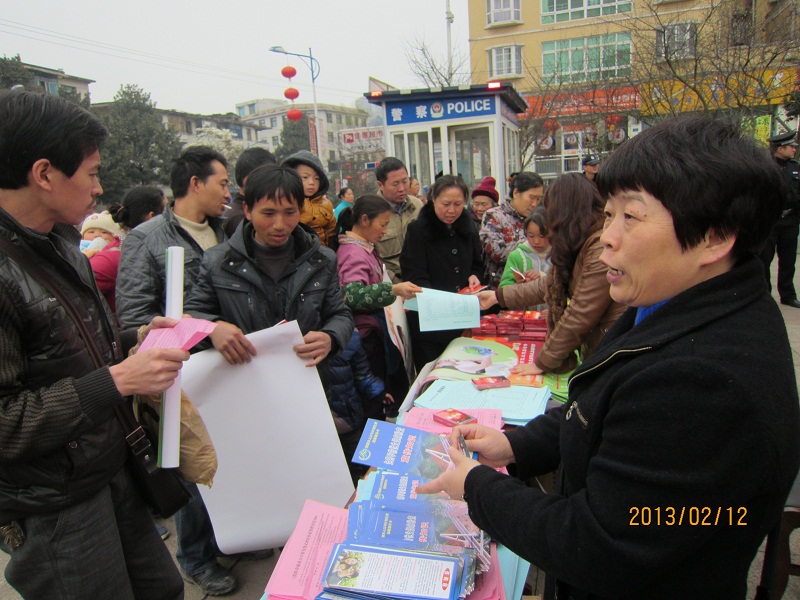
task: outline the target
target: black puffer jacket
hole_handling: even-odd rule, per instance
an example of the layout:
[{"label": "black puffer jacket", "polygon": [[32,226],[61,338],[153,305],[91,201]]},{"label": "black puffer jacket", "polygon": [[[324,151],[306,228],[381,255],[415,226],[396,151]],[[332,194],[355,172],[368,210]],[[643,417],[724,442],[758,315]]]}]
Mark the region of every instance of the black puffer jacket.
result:
[{"label": "black puffer jacket", "polygon": [[291,267],[276,285],[269,276],[258,268],[253,258],[252,243],[253,226],[249,221],[241,223],[231,239],[207,251],[204,256],[200,273],[184,306],[184,311],[195,317],[213,321],[222,320],[235,324],[247,334],[273,326],[283,320],[297,320],[303,334],[313,331],[322,331],[331,335],[333,343],[331,355],[347,346],[354,327],[351,313],[344,303],[339,284],[336,257],[333,251],[321,245],[317,237],[298,227],[293,231],[295,259]]},{"label": "black puffer jacket", "polygon": [[[153,318],[164,314],[166,299],[166,249],[171,246],[181,246],[185,249],[184,264],[184,298],[187,298],[198,273],[203,255],[203,249],[178,222],[173,212],[174,202],[159,215],[140,225],[130,232],[123,243],[116,290],[117,306],[117,317],[123,327],[137,327],[151,322]],[[224,219],[208,217],[208,221],[221,243],[227,238],[223,230]]]},{"label": "black puffer jacket", "polygon": [[[96,369],[73,322],[60,304],[16,263],[4,254],[0,254],[0,524],[34,513],[50,512],[79,503],[102,489],[122,467],[126,458],[126,447],[122,432],[113,412],[113,406],[122,400],[107,368]],[[97,290],[89,263],[78,251],[77,246],[55,233],[40,235],[22,227],[6,213],[0,209],[0,233],[38,262],[76,306],[95,335],[95,339],[109,365],[117,361],[121,353],[107,305]]]},{"label": "black puffer jacket", "polygon": [[433,201],[422,207],[419,218],[409,225],[400,258],[401,271],[404,279],[420,286],[450,292],[456,292],[467,286],[470,275],[474,275],[480,279],[484,270],[480,241],[466,208],[450,229],[436,216]]}]

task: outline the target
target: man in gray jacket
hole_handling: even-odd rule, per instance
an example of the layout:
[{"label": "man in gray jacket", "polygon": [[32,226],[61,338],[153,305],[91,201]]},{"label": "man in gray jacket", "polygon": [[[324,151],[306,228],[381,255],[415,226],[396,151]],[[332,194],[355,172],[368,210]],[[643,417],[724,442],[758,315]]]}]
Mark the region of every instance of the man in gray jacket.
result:
[{"label": "man in gray jacket", "polygon": [[230,199],[226,158],[208,146],[192,146],[187,148],[175,162],[171,175],[171,186],[175,201],[168,206],[163,213],[140,225],[130,232],[123,243],[117,286],[117,315],[123,327],[136,326],[147,323],[155,316],[164,314],[166,299],[166,249],[171,246],[182,246],[185,250],[184,296],[186,297],[196,276],[204,252],[226,239],[221,218]]},{"label": "man in gray jacket", "polygon": [[[184,298],[188,295],[196,279],[204,252],[226,239],[221,217],[230,198],[226,158],[208,146],[187,147],[175,162],[171,175],[171,185],[175,201],[166,208],[163,214],[150,219],[130,232],[123,243],[117,285],[117,316],[122,326],[137,326],[150,320],[153,316],[164,314],[166,299],[166,248],[179,245],[185,249],[184,267]],[[178,543],[177,559],[186,580],[198,585],[206,595],[221,595],[233,591],[237,584],[235,577],[220,566],[216,558],[217,550],[213,529],[203,501],[195,484],[188,484],[193,500],[175,515]]]}]

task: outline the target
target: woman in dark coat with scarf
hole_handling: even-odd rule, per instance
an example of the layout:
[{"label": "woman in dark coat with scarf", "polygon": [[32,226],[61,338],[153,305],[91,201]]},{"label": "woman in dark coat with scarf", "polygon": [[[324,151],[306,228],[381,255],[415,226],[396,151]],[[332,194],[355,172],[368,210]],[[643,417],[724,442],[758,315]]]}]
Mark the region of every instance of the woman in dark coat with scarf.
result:
[{"label": "woman in dark coat with scarf", "polygon": [[[445,175],[436,180],[431,191],[432,201],[424,206],[417,220],[409,225],[400,258],[401,270],[405,279],[419,286],[455,293],[467,286],[479,285],[483,270],[480,241],[465,207],[469,191],[462,178],[451,175]],[[461,330],[450,330],[430,332],[420,332],[417,312],[408,312],[414,360],[418,370],[428,362],[437,358],[450,342],[461,334]]]}]

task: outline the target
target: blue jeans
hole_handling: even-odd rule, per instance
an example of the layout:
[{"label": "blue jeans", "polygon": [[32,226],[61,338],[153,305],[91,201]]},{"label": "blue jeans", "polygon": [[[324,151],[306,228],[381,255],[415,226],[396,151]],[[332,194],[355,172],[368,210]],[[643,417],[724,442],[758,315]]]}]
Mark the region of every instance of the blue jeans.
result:
[{"label": "blue jeans", "polygon": [[178,546],[176,556],[178,563],[185,574],[192,576],[197,574],[216,561],[218,550],[212,525],[206,508],[196,484],[185,482],[192,496],[191,501],[176,513],[175,518]]},{"label": "blue jeans", "polygon": [[32,515],[18,521],[25,533],[24,543],[14,551],[0,541],[0,548],[11,556],[5,571],[5,579],[26,599],[76,600],[112,598],[120,600],[179,600],[184,598],[184,585],[167,548],[158,534],[149,512],[127,471],[124,467],[107,486],[90,499],[55,512]]}]

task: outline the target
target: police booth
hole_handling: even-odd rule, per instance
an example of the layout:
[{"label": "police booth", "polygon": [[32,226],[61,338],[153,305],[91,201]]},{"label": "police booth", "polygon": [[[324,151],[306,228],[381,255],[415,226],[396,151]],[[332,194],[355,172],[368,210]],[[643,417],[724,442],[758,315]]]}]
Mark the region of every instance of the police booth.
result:
[{"label": "police booth", "polygon": [[510,83],[493,82],[485,85],[407,90],[375,91],[365,95],[371,103],[382,105],[385,126],[383,139],[387,156],[397,157],[407,165],[410,176],[419,179],[422,186],[430,186],[436,177],[442,174],[459,174],[472,190],[484,177],[491,175],[497,180],[498,191],[503,195],[505,187],[503,183],[508,175],[520,170],[518,115],[529,107]]}]

